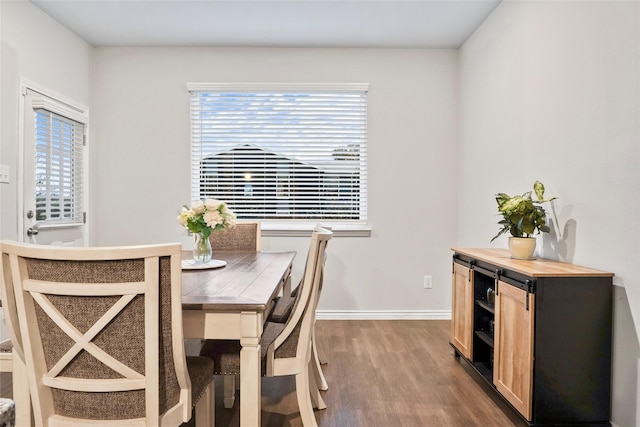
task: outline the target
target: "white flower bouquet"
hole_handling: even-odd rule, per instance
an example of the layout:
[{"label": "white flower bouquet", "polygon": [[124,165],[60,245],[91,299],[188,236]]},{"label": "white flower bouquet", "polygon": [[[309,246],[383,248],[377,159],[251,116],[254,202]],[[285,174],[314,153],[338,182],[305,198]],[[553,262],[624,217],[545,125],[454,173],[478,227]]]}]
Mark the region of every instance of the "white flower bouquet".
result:
[{"label": "white flower bouquet", "polygon": [[229,228],[233,228],[236,224],[236,216],[228,207],[226,203],[215,199],[206,199],[204,200],[198,200],[193,202],[190,207],[183,206],[177,219],[180,224],[194,234],[200,234],[203,238],[207,239],[211,233],[216,230],[223,230]]}]

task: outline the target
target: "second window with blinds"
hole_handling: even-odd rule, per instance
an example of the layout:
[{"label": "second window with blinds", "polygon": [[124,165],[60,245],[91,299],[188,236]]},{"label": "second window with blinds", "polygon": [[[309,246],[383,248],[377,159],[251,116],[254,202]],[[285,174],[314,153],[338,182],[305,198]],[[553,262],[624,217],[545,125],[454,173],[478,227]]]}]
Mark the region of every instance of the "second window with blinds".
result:
[{"label": "second window with blinds", "polygon": [[188,87],[191,101],[191,199],[216,198],[227,202],[240,219],[256,219],[269,222],[325,222],[366,225],[367,192],[367,84],[308,84],[292,85],[270,84],[216,84],[190,83]]}]

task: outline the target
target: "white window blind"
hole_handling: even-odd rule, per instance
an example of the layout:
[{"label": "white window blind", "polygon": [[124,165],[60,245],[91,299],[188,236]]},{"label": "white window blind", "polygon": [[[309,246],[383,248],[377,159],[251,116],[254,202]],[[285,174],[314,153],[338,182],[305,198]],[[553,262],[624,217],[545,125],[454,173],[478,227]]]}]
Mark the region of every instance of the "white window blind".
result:
[{"label": "white window blind", "polygon": [[331,221],[354,223],[366,223],[367,192],[367,85],[346,84],[337,88],[328,86],[288,87],[255,84],[250,87],[229,87],[222,85],[191,84],[191,190],[193,199],[214,198],[226,201],[241,219]]},{"label": "white window blind", "polygon": [[83,195],[83,158],[85,128],[84,124],[60,115],[43,108],[35,108],[35,186],[36,208],[36,223],[44,225],[69,225],[83,223],[84,204]]}]

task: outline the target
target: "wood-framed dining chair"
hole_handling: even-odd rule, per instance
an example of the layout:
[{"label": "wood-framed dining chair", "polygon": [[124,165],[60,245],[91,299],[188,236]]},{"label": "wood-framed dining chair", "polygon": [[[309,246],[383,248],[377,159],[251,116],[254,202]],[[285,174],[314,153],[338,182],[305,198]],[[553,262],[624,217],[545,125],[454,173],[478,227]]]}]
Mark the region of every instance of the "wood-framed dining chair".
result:
[{"label": "wood-framed dining chair", "polygon": [[[289,295],[285,294],[278,298],[270,315],[268,321],[276,323],[286,323],[290,317],[298,296],[298,292],[300,285],[296,286]],[[324,391],[328,390],[328,384],[324,375],[321,365],[327,363],[326,355],[320,354],[315,334],[315,324],[312,333],[312,342],[311,369],[318,389]],[[320,281],[319,296],[321,295],[324,278],[324,269]]]},{"label": "wood-framed dining chair", "polygon": [[[218,231],[212,232],[209,237],[213,251],[229,251],[233,250],[250,251],[260,251],[261,231],[261,225],[259,221],[237,221],[234,227]],[[233,407],[235,401],[236,387],[236,375],[223,375],[224,388],[224,407],[228,409]]]},{"label": "wood-framed dining chair", "polygon": [[28,387],[21,387],[18,379],[23,380],[26,376],[26,369],[24,361],[24,354],[22,348],[22,341],[17,327],[18,323],[13,288],[5,285],[7,283],[11,283],[8,264],[5,267],[5,257],[0,258],[0,300],[2,301],[3,313],[3,319],[7,327],[9,336],[9,340],[3,342],[0,357],[3,360],[0,363],[2,372],[11,372],[13,377],[13,397],[16,407],[16,423],[18,426],[27,425],[31,425],[31,402]]},{"label": "wood-framed dining chair", "polygon": [[[282,323],[286,323],[296,302],[299,285],[296,288],[287,290],[277,299],[271,312],[268,319],[271,322]],[[328,390],[328,385],[321,365],[328,363],[325,354],[320,352],[320,347],[318,346],[315,334],[315,324],[312,335],[312,346],[311,365],[316,384],[319,390],[325,391]],[[324,268],[320,277],[319,298],[322,292],[324,280]],[[332,231],[332,227],[322,224],[316,225],[327,230]],[[321,401],[322,399],[318,393],[317,398]],[[325,255],[325,263],[326,261],[326,253]]]},{"label": "wood-framed dining chair", "polygon": [[[324,266],[325,252],[328,241],[332,238],[332,231],[316,227],[312,234],[310,248],[307,258],[304,277],[298,289],[298,295],[291,314],[286,323],[266,322],[261,340],[261,357],[262,375],[268,377],[294,375],[296,382],[296,393],[302,421],[305,426],[317,426],[312,401],[318,398],[317,389],[311,369],[311,342],[319,293],[320,280]],[[240,373],[240,344],[234,340],[207,340],[201,350],[200,355],[213,358],[217,373],[225,375]],[[320,398],[321,405],[315,405],[322,409],[324,405]]]},{"label": "wood-framed dining chair", "polygon": [[3,241],[0,246],[2,252],[4,287],[13,290],[15,313],[11,313],[14,331],[21,341],[36,426],[177,426],[190,420],[195,406],[196,426],[214,426],[213,366],[210,360],[200,357],[186,357],[184,349],[181,294],[181,245],[175,244],[103,248],[48,247]]},{"label": "wood-framed dining chair", "polygon": [[0,372],[13,372],[13,354],[16,353],[23,359],[21,339],[17,330],[17,312],[15,308],[15,300],[13,292],[13,288],[4,286],[4,283],[10,283],[9,278],[9,271],[8,267],[3,261],[0,266],[2,285],[0,288],[0,299],[3,310],[3,319],[7,327],[10,339],[0,343]]}]

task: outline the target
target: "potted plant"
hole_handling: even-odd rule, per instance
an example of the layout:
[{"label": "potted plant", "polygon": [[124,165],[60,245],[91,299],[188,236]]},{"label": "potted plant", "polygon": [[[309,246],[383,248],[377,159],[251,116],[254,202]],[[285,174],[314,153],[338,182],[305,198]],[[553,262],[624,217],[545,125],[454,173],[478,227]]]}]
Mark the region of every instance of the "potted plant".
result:
[{"label": "potted plant", "polygon": [[533,200],[531,196],[532,192],[530,191],[521,195],[511,196],[504,193],[500,193],[496,194],[496,200],[498,204],[498,209],[503,219],[497,223],[502,227],[496,236],[491,239],[492,241],[504,234],[508,232],[512,235],[509,239],[509,247],[512,258],[521,259],[531,259],[535,250],[536,241],[534,237],[531,237],[534,233],[549,232],[550,230],[546,223],[546,213],[541,204],[557,198],[544,199],[544,186],[541,182],[536,181],[533,187],[537,200]]}]

